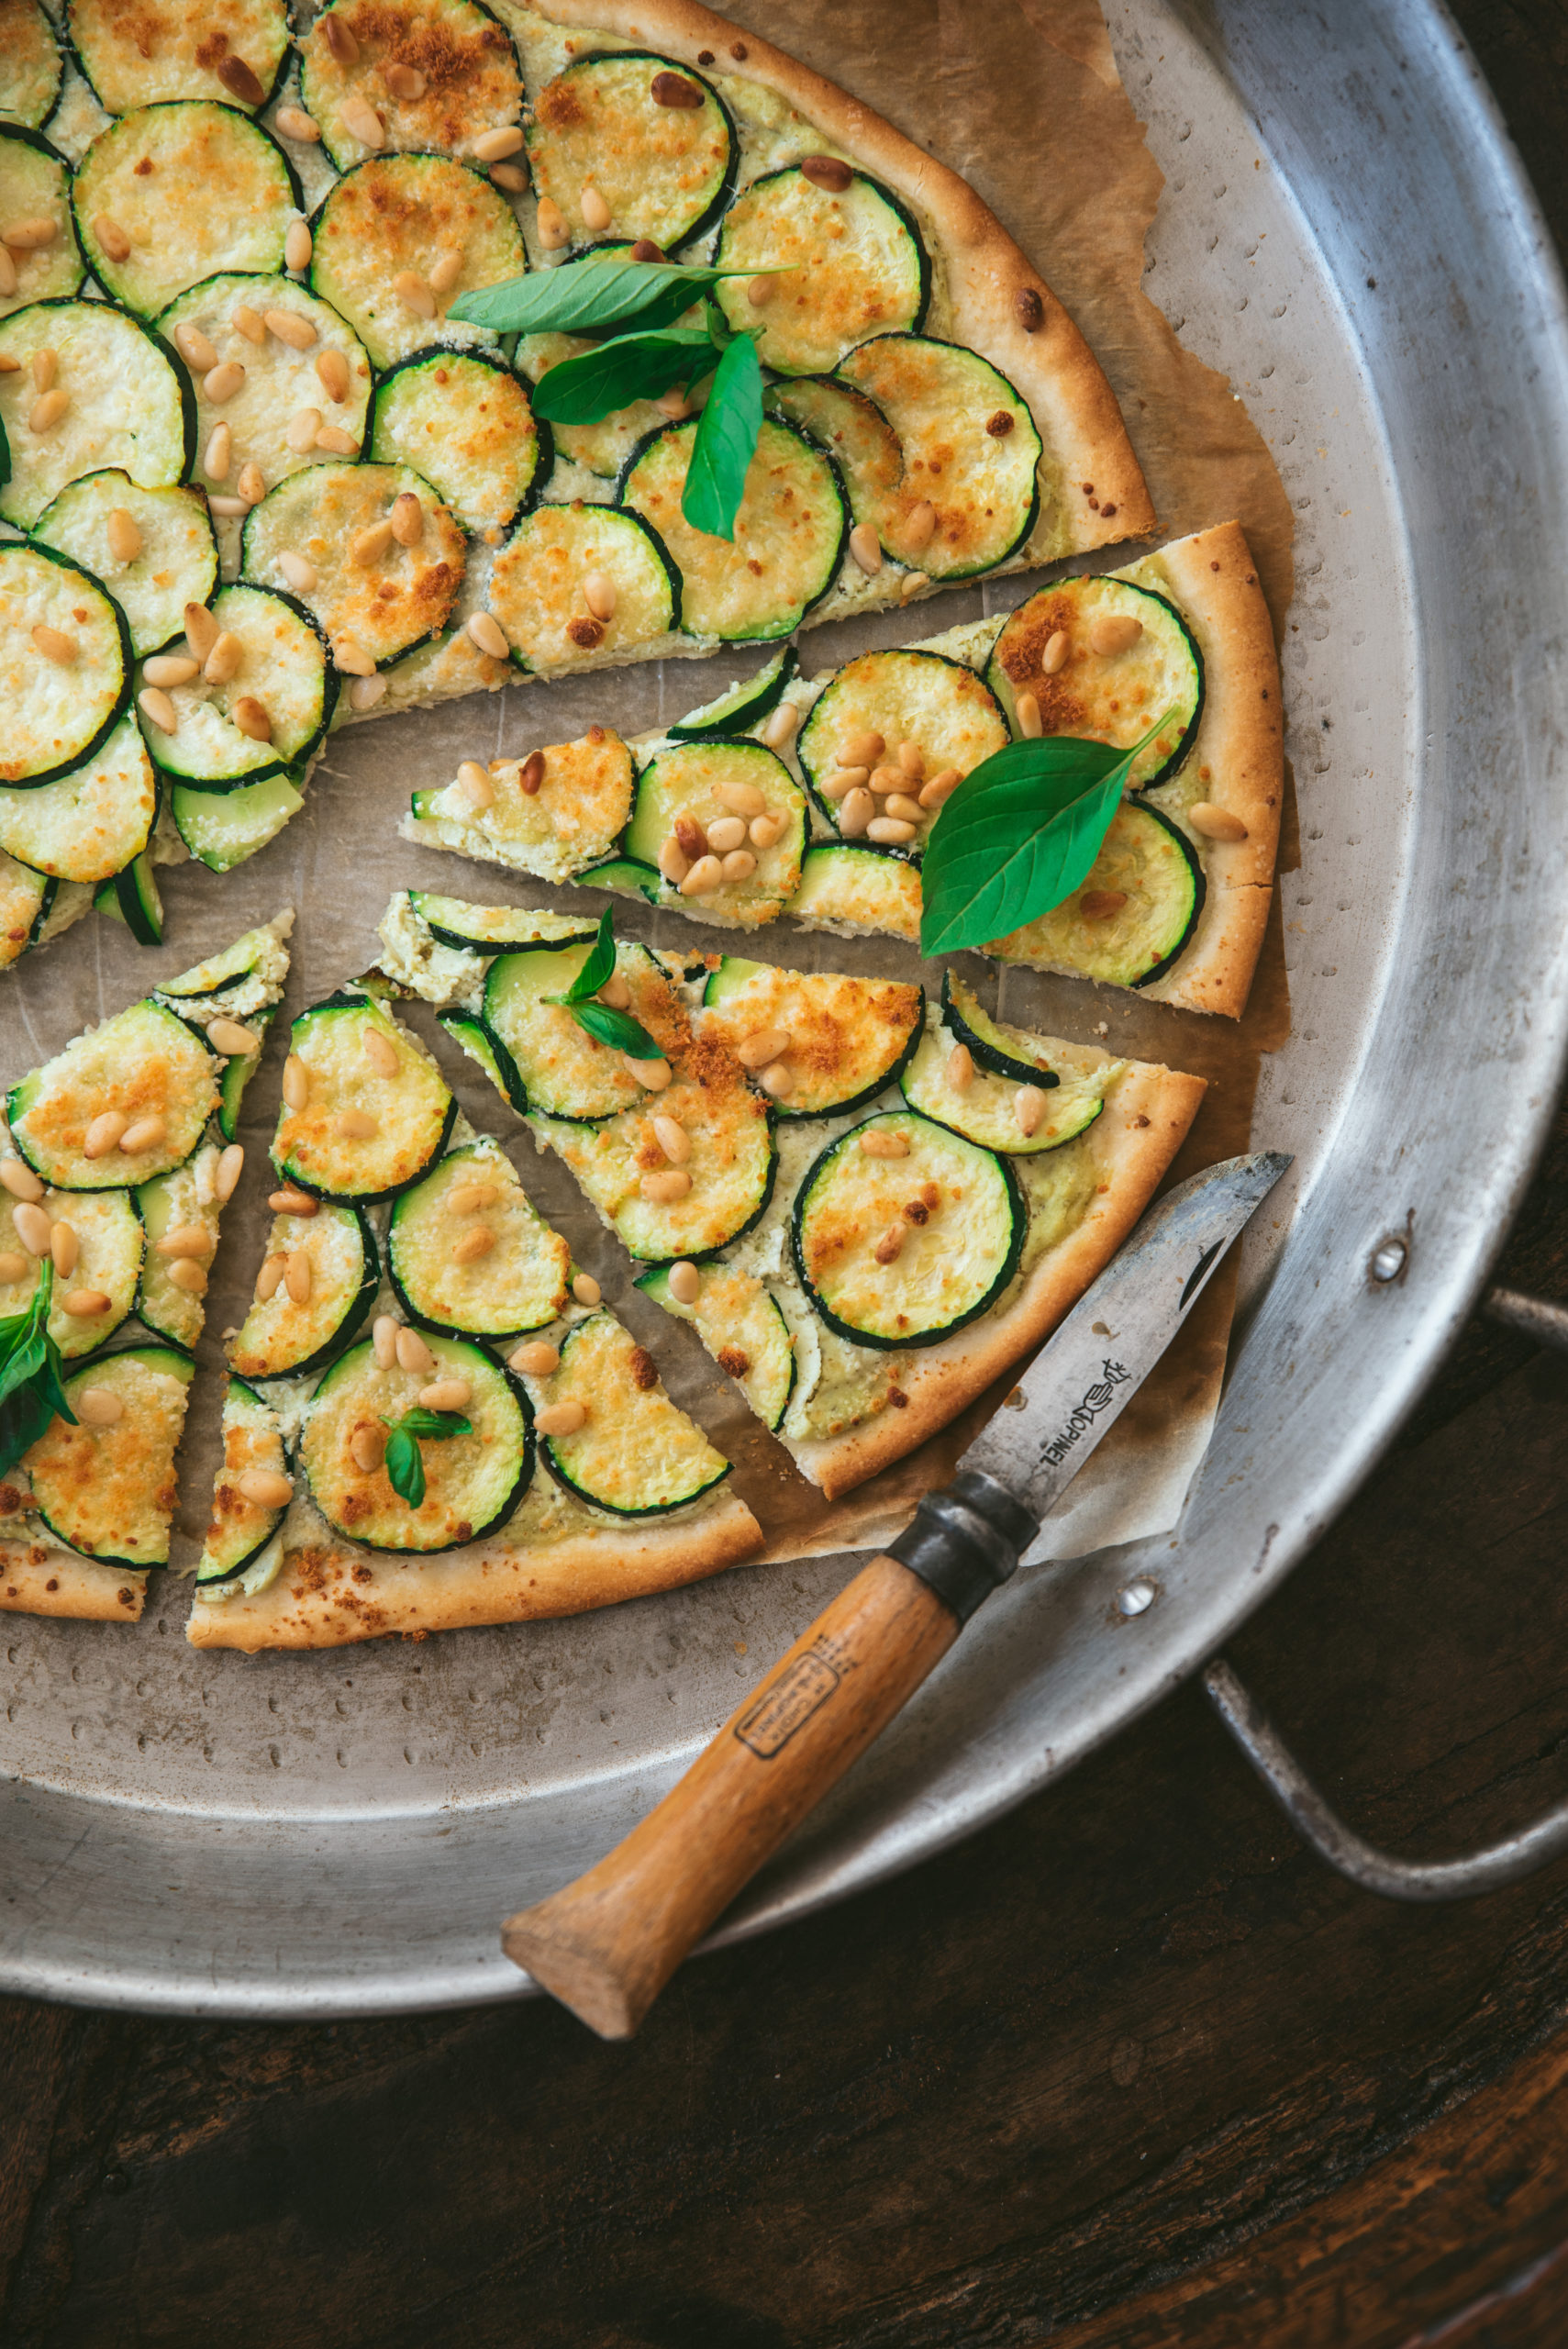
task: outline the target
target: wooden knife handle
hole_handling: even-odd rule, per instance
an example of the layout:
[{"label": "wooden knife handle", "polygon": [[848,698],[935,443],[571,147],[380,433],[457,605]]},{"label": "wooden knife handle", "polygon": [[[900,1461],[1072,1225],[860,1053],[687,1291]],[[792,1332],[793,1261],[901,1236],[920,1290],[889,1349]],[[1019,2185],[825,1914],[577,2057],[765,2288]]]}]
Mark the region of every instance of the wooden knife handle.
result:
[{"label": "wooden knife handle", "polygon": [[629,2038],[669,1977],[745,1884],[900,1709],[959,1635],[960,1619],[929,1585],[891,1556],[880,1555],[854,1578],[741,1705],[669,1794],[605,1859],[563,1889],[506,1920],[501,1934],[506,1954],[605,2039]]}]

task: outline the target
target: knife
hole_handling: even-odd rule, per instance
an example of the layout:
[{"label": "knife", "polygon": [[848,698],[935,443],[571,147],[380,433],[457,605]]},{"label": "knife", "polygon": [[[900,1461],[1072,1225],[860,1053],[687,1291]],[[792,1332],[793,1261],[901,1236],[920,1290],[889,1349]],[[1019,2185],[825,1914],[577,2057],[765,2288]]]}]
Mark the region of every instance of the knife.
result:
[{"label": "knife", "polygon": [[1051,1508],[1162,1357],[1230,1243],[1293,1161],[1268,1152],[1231,1159],[1187,1179],[1159,1202],[1069,1315],[964,1455],[952,1485],[922,1499],[908,1528],[847,1586],[743,1702],[673,1788],[613,1851],[577,1880],[504,1922],[504,1953],[605,2039],[629,2038],[671,1976],[745,1884],[910,1698],[986,1598],[1011,1576]]}]

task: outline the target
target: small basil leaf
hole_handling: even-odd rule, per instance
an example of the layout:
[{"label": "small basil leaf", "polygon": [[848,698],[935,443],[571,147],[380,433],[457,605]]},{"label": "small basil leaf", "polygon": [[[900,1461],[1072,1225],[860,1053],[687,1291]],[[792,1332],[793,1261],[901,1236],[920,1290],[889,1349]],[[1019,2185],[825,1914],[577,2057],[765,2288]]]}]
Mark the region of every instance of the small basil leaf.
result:
[{"label": "small basil leaf", "polygon": [[562,999],[569,1007],[595,995],[612,975],[615,968],[616,952],[613,931],[613,909],[606,908],[601,918],[595,941],[584,964],[568,988]]},{"label": "small basil leaf", "polygon": [[732,340],[723,353],[699,420],[682,497],[683,517],[695,529],[732,541],[735,519],[743,496],[748,471],[756,450],[762,419],[762,376],[755,342],[744,334]]},{"label": "small basil leaf", "polygon": [[446,1439],[473,1432],[472,1423],[466,1417],[455,1412],[435,1410],[416,1405],[402,1414],[396,1423],[397,1429],[416,1438],[427,1440]]},{"label": "small basil leaf", "polygon": [[595,1041],[639,1060],[663,1059],[663,1051],[637,1019],[627,1012],[595,1002],[581,1002],[569,1005],[573,1019]]},{"label": "small basil leaf", "polygon": [[576,425],[595,423],[638,400],[654,400],[677,384],[688,387],[714,369],[719,354],[704,330],[674,329],[662,333],[632,333],[597,345],[549,369],[533,389],[532,403],[535,414],[555,424]]},{"label": "small basil leaf", "polygon": [[78,1424],[62,1389],[61,1355],[47,1328],[53,1286],[53,1264],[47,1258],[41,1265],[39,1282],[26,1309],[0,1321],[0,1475],[8,1472],[58,1416],[72,1425]]},{"label": "small basil leaf", "polygon": [[0,1475],[7,1475],[48,1429],[56,1414],[53,1402],[41,1395],[35,1386],[22,1386],[0,1402]]},{"label": "small basil leaf", "polygon": [[535,272],[463,295],[451,306],[448,316],[502,333],[556,331],[584,333],[634,324],[641,327],[671,322],[723,278],[758,272],[629,262],[564,265]]},{"label": "small basil leaf", "polygon": [[423,1502],[426,1491],[426,1480],[422,1457],[417,1441],[403,1425],[393,1425],[387,1442],[384,1463],[389,1480],[394,1489],[411,1508],[417,1508]]}]

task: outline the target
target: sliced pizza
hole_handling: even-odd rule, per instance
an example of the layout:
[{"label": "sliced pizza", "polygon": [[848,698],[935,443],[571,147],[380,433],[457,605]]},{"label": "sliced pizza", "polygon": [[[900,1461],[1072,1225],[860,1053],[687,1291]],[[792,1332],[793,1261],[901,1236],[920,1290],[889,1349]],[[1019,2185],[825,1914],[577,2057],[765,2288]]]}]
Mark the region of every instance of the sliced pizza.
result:
[{"label": "sliced pizza", "polygon": [[[57,1387],[26,1381],[55,1412],[0,1482],[0,1609],[124,1622],[140,1618],[150,1572],[167,1564],[176,1487],[175,1464],[222,1210],[240,1178],[244,1152],[236,1139],[240,1102],[284,988],[293,917],[287,913],[79,1037],[9,1090],[0,1166],[0,1309],[14,1366],[28,1318],[46,1328]],[[7,1426],[19,1407],[15,1391],[7,1397]]]},{"label": "sliced pizza", "polygon": [[655,1366],[529,1200],[500,1145],[462,1120],[436,1063],[375,992],[350,987],[296,1019],[274,1145],[273,1224],[249,1313],[229,1341],[223,1455],[187,1635],[198,1646],[305,1648],[569,1613],[699,1579],[755,1553],[762,1540],[755,1519],[726,1485],[729,1464],[662,1390]]},{"label": "sliced pizza", "polygon": [[596,999],[639,1022],[658,1057],[635,1058],[587,1035],[561,1000],[588,960],[594,933],[565,934],[559,916],[532,941],[514,912],[507,943],[497,943],[495,913],[452,901],[434,901],[395,898],[382,929],[384,974],[439,1008],[440,1018],[542,1142],[558,1154],[637,1264],[655,1300],[690,1321],[807,1476],[835,1497],[911,1451],[1040,1342],[1101,1270],[1143,1211],[1186,1132],[1206,1088],[1200,1078],[1023,1031],[995,1020],[951,974],[936,1004],[915,984],[789,971],[733,957],[677,958],[625,941]]}]

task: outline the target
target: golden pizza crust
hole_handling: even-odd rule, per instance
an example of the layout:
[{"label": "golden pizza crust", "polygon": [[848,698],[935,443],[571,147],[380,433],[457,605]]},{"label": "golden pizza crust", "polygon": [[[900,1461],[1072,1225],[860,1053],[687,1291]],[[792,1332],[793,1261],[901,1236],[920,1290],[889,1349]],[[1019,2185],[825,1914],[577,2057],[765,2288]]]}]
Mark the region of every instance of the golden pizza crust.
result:
[{"label": "golden pizza crust", "polygon": [[143,1613],[147,1586],[145,1575],[95,1563],[41,1542],[32,1543],[0,1542],[0,1610],[94,1621],[137,1622]]},{"label": "golden pizza crust", "polygon": [[762,1531],[743,1500],[724,1492],[695,1520],[623,1528],[599,1527],[572,1538],[520,1551],[474,1549],[428,1559],[397,1557],[328,1541],[319,1549],[291,1553],[274,1583],[255,1596],[194,1607],[186,1634],[193,1646],[257,1652],[271,1649],[324,1649],[390,1634],[409,1635],[567,1615],[682,1586],[740,1563],[762,1547]]},{"label": "golden pizza crust", "polygon": [[1143,1212],[1187,1132],[1206,1090],[1206,1080],[1155,1065],[1133,1063],[1118,1080],[1084,1140],[1095,1161],[1100,1188],[1083,1223],[1036,1263],[1011,1304],[935,1347],[904,1353],[906,1408],[884,1409],[876,1418],[834,1437],[788,1443],[802,1472],[834,1499],[912,1452],[1040,1344],[1114,1256]]}]

